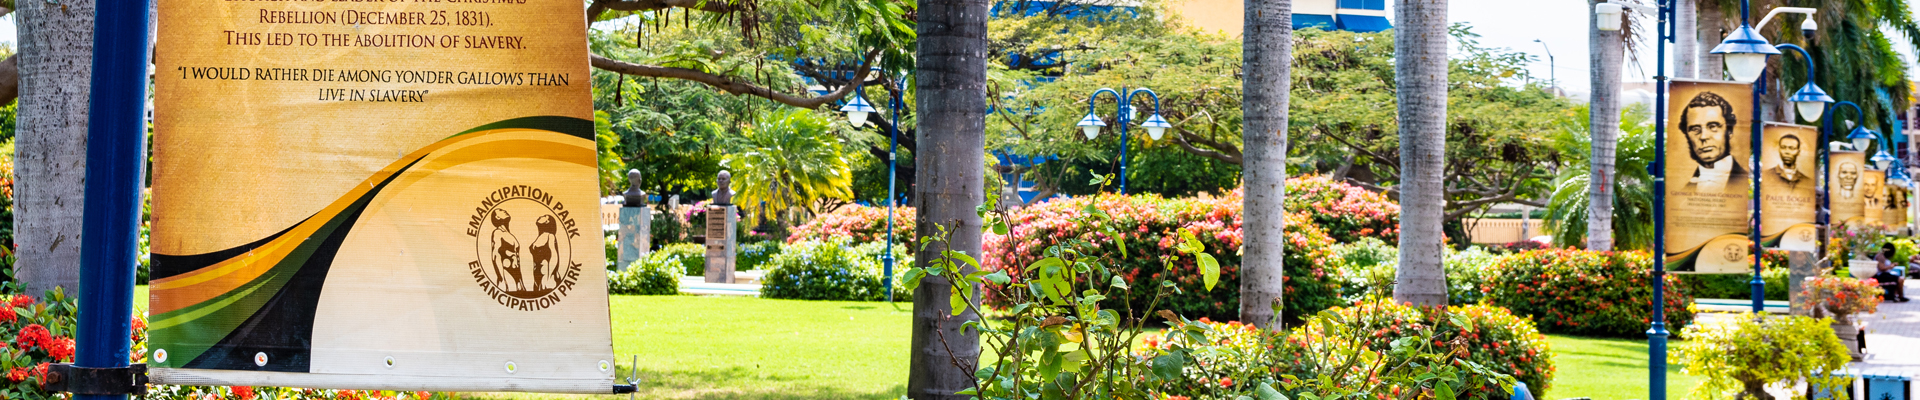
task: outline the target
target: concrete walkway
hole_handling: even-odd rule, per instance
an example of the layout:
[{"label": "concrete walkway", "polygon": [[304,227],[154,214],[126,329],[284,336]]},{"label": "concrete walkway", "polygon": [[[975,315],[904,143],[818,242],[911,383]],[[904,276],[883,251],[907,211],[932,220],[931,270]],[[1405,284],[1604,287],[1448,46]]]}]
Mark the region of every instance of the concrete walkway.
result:
[{"label": "concrete walkway", "polygon": [[[1862,375],[1903,376],[1920,380],[1920,301],[1904,303],[1885,302],[1879,306],[1878,313],[1860,316],[1859,320],[1867,329],[1865,353],[1865,359],[1850,366],[1854,373]],[[1920,280],[1907,281],[1907,297],[1920,298]]]}]

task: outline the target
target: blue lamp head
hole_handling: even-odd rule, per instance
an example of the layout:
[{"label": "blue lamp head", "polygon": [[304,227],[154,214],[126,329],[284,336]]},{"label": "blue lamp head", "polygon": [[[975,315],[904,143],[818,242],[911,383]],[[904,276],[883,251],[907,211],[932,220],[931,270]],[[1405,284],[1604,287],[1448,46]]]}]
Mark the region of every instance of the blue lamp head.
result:
[{"label": "blue lamp head", "polygon": [[1828,104],[1836,101],[1813,82],[1809,82],[1797,92],[1789,96],[1788,100],[1794,104],[1801,118],[1809,122],[1814,122],[1819,120]]},{"label": "blue lamp head", "polygon": [[1871,129],[1867,129],[1862,126],[1856,126],[1847,137],[1852,143],[1855,151],[1863,151],[1872,143],[1879,139],[1879,135]]},{"label": "blue lamp head", "polygon": [[1089,140],[1093,139],[1098,135],[1100,128],[1108,125],[1092,112],[1089,112],[1084,118],[1077,123],[1077,126],[1081,127],[1085,135]]},{"label": "blue lamp head", "polygon": [[1768,56],[1781,54],[1781,52],[1769,43],[1759,32],[1748,25],[1743,25],[1736,29],[1711,51],[1712,54],[1722,54],[1727,69],[1737,82],[1754,82],[1764,70],[1765,61]]},{"label": "blue lamp head", "polygon": [[1878,168],[1882,170],[1887,170],[1891,173],[1890,168],[1897,159],[1891,155],[1884,149],[1880,149],[1870,159],[1876,166]]},{"label": "blue lamp head", "polygon": [[1148,130],[1150,138],[1156,141],[1161,139],[1166,129],[1172,127],[1169,121],[1165,120],[1160,114],[1156,113],[1141,125]]},{"label": "blue lamp head", "polygon": [[875,108],[856,92],[852,99],[840,108],[840,111],[847,113],[849,121],[853,126],[857,128],[862,126],[866,123],[867,117],[870,113],[877,112]]}]

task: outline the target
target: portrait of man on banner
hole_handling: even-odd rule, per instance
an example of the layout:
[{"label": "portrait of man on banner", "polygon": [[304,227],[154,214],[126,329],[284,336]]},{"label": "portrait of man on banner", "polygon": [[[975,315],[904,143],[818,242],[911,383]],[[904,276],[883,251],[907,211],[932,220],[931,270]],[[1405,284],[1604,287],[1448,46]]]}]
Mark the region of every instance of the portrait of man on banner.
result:
[{"label": "portrait of man on banner", "polygon": [[1668,114],[1676,117],[1669,121],[1666,149],[1667,200],[1666,205],[1667,253],[1665,259],[1671,271],[1686,273],[1731,273],[1745,270],[1750,253],[1749,222],[1753,192],[1752,173],[1770,172],[1790,187],[1811,186],[1808,168],[1801,167],[1807,145],[1798,133],[1782,147],[1780,139],[1766,145],[1776,153],[1767,157],[1779,171],[1765,171],[1748,164],[1752,161],[1751,124],[1744,117],[1753,114],[1749,86],[1730,82],[1679,80],[1672,83],[1673,101],[1668,104]]},{"label": "portrait of man on banner", "polygon": [[1862,182],[1862,173],[1866,164],[1864,153],[1857,151],[1832,151],[1829,157],[1829,170],[1831,182],[1830,203],[1831,221],[1836,224],[1858,224],[1864,217],[1865,197]]},{"label": "portrait of man on banner", "polygon": [[1761,175],[1761,234],[1764,247],[1801,251],[1816,251],[1818,244],[1817,216],[1820,200],[1817,185],[1818,177],[1814,172],[1817,161],[1813,144],[1819,136],[1816,127],[1775,123],[1767,123],[1763,130],[1760,155]]}]

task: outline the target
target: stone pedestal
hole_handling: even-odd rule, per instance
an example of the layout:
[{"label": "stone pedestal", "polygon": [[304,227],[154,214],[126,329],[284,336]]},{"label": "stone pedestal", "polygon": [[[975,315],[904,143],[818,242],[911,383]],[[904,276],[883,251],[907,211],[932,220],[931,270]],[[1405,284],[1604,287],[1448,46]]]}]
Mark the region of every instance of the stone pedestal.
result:
[{"label": "stone pedestal", "polygon": [[1808,302],[1801,294],[1806,280],[1816,276],[1818,272],[1818,261],[1814,253],[1803,251],[1788,251],[1789,276],[1787,280],[1791,314],[1796,315],[1807,316],[1812,314]]},{"label": "stone pedestal", "polygon": [[705,283],[734,283],[735,259],[737,253],[736,246],[737,205],[711,205],[707,207],[706,220],[706,234]]},{"label": "stone pedestal", "polygon": [[651,240],[651,232],[652,214],[650,209],[646,207],[621,207],[619,217],[618,270],[624,271],[634,262],[643,258],[649,253]]}]

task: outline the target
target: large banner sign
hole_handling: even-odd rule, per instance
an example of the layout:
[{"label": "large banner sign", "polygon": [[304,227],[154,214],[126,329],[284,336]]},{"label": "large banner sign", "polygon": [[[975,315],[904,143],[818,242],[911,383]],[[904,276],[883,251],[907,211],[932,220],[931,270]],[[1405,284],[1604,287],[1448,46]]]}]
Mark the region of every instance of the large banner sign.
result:
[{"label": "large banner sign", "polygon": [[1769,247],[1798,251],[1816,251],[1818,242],[1817,216],[1820,199],[1818,193],[1817,156],[1819,135],[1815,127],[1774,123],[1768,123],[1763,129],[1763,140],[1760,145],[1762,240]]},{"label": "large banner sign", "polygon": [[155,79],[150,366],[155,383],[190,385],[255,385],[355,389],[609,393],[615,384],[600,216],[583,3],[572,0],[277,1],[159,0]]},{"label": "large banner sign", "polygon": [[1684,273],[1741,273],[1749,269],[1751,176],[1750,124],[1744,117],[1752,114],[1750,86],[1732,82],[1673,81],[1670,88],[1674,101],[1670,102],[1669,115],[1673,115],[1666,145],[1667,183],[1666,222],[1667,236],[1665,261],[1671,271]]},{"label": "large banner sign", "polygon": [[1887,191],[1884,183],[1886,175],[1885,171],[1875,170],[1869,170],[1861,172],[1861,183],[1864,200],[1862,226],[1884,226],[1883,216],[1886,206]]},{"label": "large banner sign", "polygon": [[1866,198],[1866,191],[1862,184],[1863,173],[1868,170],[1864,153],[1857,151],[1831,151],[1829,157],[1830,178],[1831,191],[1830,195],[1831,221],[1838,226],[1860,224],[1865,217],[1864,209]]},{"label": "large banner sign", "polygon": [[1901,232],[1908,226],[1909,190],[1895,185],[1887,185],[1888,193],[1882,217],[1890,232]]}]

